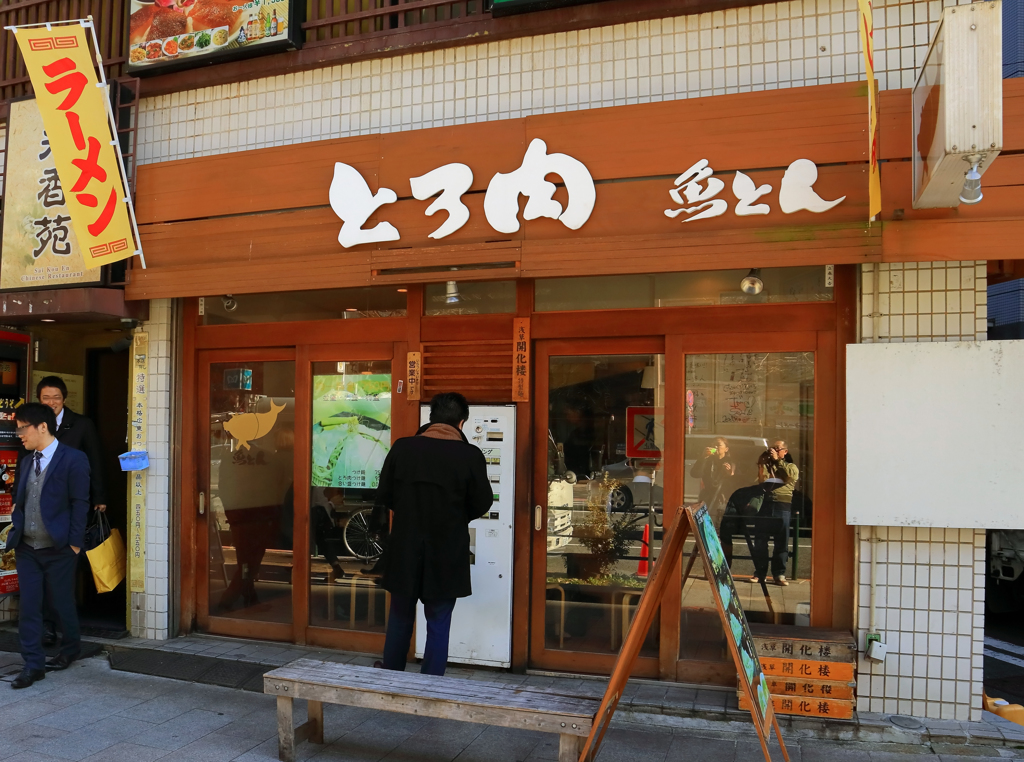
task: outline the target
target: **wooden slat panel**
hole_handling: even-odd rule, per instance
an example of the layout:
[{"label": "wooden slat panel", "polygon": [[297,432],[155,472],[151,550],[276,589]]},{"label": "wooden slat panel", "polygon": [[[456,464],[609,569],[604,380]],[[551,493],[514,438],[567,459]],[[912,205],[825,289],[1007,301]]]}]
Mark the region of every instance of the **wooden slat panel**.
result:
[{"label": "wooden slat panel", "polygon": [[444,391],[457,391],[466,395],[470,401],[479,402],[483,401],[499,403],[512,401],[513,347],[509,328],[507,340],[443,341],[423,344],[423,387],[428,396]]},{"label": "wooden slat panel", "polygon": [[373,191],[377,189],[377,174],[380,155],[380,136],[374,135],[305,143],[299,151],[292,145],[144,165],[138,169],[136,214],[139,224],[184,220],[276,210],[326,206],[335,162],[349,163],[359,170]]},{"label": "wooden slat panel", "polygon": [[[912,94],[910,89],[881,91],[879,101],[880,156],[883,160],[908,159],[912,152]],[[1024,150],[1024,79],[1003,79],[1003,152]],[[1005,157],[999,157],[993,165],[994,170]]]},{"label": "wooden slat panel", "polygon": [[643,272],[666,272],[776,266],[784,262],[787,266],[830,263],[838,264],[870,261],[881,254],[881,226],[849,224],[798,228],[778,228],[755,230],[715,230],[701,236],[642,236],[579,241],[523,242],[522,271],[525,277],[578,277],[584,264],[587,275],[612,274],[637,270],[635,262],[641,259]]}]

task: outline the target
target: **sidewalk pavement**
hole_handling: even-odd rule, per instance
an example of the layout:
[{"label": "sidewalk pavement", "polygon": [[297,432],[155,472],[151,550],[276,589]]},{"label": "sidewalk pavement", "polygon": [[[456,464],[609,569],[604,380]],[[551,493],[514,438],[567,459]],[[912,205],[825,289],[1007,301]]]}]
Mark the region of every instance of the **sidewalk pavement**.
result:
[{"label": "sidewalk pavement", "polygon": [[[15,692],[0,682],[0,759],[10,762],[65,762],[72,759],[93,762],[251,762],[277,760],[275,698],[257,693],[112,670],[105,659],[98,657],[77,662],[27,689]],[[334,706],[325,706],[325,746],[300,744],[299,759],[323,762],[422,761],[435,762],[538,762],[558,759],[556,735]],[[636,714],[618,719],[606,737],[598,762],[757,762],[764,758],[749,722],[708,722],[705,727],[687,727],[671,722],[656,723]],[[922,762],[922,754],[943,762],[963,762],[960,754],[1024,760],[1024,749],[988,746],[957,746],[840,742],[803,737],[800,733],[784,731],[792,762]],[[0,656],[0,671],[8,682],[21,666],[16,655]],[[778,747],[773,743],[773,760],[782,760]]]}]

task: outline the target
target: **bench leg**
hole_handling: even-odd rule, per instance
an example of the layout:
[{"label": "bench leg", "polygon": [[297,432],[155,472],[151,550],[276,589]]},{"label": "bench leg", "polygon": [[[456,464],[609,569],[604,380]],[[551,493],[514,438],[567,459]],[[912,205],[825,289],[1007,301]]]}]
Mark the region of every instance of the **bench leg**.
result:
[{"label": "bench leg", "polygon": [[559,749],[558,762],[578,762],[579,758],[587,739],[585,736],[580,736],[565,734],[560,734],[559,739]]},{"label": "bench leg", "polygon": [[324,738],[323,705],[321,701],[308,700],[307,706],[309,733],[308,738],[311,743],[324,744]]},{"label": "bench leg", "polygon": [[296,743],[293,719],[293,699],[288,696],[277,696],[277,712],[279,743],[279,761],[284,762],[296,762],[295,749]]}]

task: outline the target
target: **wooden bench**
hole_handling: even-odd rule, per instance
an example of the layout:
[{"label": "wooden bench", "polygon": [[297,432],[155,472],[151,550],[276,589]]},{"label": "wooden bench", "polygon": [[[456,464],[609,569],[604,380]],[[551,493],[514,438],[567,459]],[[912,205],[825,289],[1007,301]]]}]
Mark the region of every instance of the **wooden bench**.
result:
[{"label": "wooden bench", "polygon": [[[283,762],[295,762],[296,744],[304,740],[320,744],[324,743],[323,702],[446,719],[555,733],[559,735],[559,762],[577,762],[599,706],[600,701],[546,693],[540,689],[450,677],[439,677],[306,659],[300,659],[264,675],[264,693],[276,696],[279,737],[279,759]],[[297,728],[293,723],[293,703],[294,699],[305,699],[308,706],[308,720]]]}]

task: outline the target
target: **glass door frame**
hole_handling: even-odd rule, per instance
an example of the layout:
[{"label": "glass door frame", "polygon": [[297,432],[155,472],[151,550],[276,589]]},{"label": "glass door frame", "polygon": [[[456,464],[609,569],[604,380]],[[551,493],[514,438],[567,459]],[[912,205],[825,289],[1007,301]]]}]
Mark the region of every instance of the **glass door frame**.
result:
[{"label": "glass door frame", "polygon": [[[196,490],[203,495],[208,507],[210,495],[210,424],[211,410],[210,387],[212,366],[219,363],[232,362],[296,362],[295,348],[279,348],[244,348],[217,350],[202,350],[198,353],[197,364],[198,397],[196,407]],[[210,554],[208,522],[212,513],[206,509],[202,515],[196,515],[196,559],[195,592],[197,625],[200,630],[212,634],[287,642],[293,638],[295,609],[293,600],[292,624],[264,622],[221,616],[211,616],[209,594]],[[294,450],[293,475],[298,464],[299,448]],[[293,583],[294,579],[294,559],[298,549],[293,547]],[[300,516],[296,510],[294,517],[296,527]],[[298,405],[298,391],[296,387],[296,405]]]},{"label": "glass door frame", "polygon": [[[538,340],[535,344],[535,360],[533,448],[533,485],[534,505],[540,508],[539,530],[535,517],[531,517],[531,622],[529,663],[534,668],[583,673],[611,674],[617,655],[548,649],[545,640],[547,558],[547,475],[549,411],[549,359],[556,356],[633,355],[664,354],[666,341],[661,337],[632,338],[555,340]],[[666,472],[664,488],[664,506],[676,505],[681,489],[681,474]],[[659,658],[639,657],[633,675],[639,677],[659,677]],[[666,459],[674,457],[666,435]],[[666,382],[666,403],[673,394],[672,387]],[[670,413],[666,407],[666,419]]]},{"label": "glass door frame", "polygon": [[[404,366],[395,358],[404,358],[407,344],[402,342],[299,345],[295,347],[214,349],[199,350],[196,367],[197,388],[195,464],[196,490],[209,498],[210,472],[209,454],[211,402],[209,392],[212,365],[224,362],[250,362],[291,361],[295,362],[295,445],[293,465],[294,501],[292,564],[292,622],[288,624],[263,622],[211,615],[208,590],[209,556],[208,511],[195,519],[196,556],[195,581],[196,622],[200,631],[221,635],[323,646],[375,653],[383,648],[382,634],[309,626],[309,570],[310,566],[309,485],[311,445],[312,364],[318,362],[390,361],[393,379],[404,379]],[[392,435],[394,439],[415,433],[419,401],[409,402],[405,393],[392,396]]]},{"label": "glass door frame", "polygon": [[[848,616],[843,604],[848,592],[843,555],[847,550],[849,530],[835,509],[844,504],[845,484],[837,471],[845,460],[845,451],[837,433],[844,430],[844,413],[840,403],[839,381],[844,366],[840,364],[837,333],[833,327],[802,330],[798,319],[788,329],[766,330],[763,325],[746,333],[716,332],[704,323],[692,326],[693,333],[668,333],[662,336],[564,339],[538,339],[535,343],[533,462],[533,505],[542,507],[539,531],[531,514],[531,550],[529,664],[532,668],[610,675],[616,656],[545,648],[547,444],[549,377],[549,359],[554,356],[665,354],[665,445],[664,522],[671,522],[683,500],[685,457],[684,428],[685,367],[687,355],[738,353],[814,352],[814,460],[819,478],[815,480],[814,491],[816,543],[812,549],[811,627],[828,627]],[[681,567],[662,604],[659,658],[639,657],[633,676],[694,683],[728,683],[736,678],[731,666],[718,670],[710,663],[680,660]],[[671,328],[684,331],[691,327],[683,324]]]},{"label": "glass door frame", "polygon": [[[301,345],[296,350],[296,485],[303,484],[304,488],[295,490],[295,536],[303,538],[304,553],[295,559],[293,579],[302,581],[297,586],[293,609],[295,620],[295,642],[365,653],[380,653],[383,649],[384,635],[379,633],[314,626],[309,624],[310,568],[310,525],[309,521],[311,460],[313,364],[319,362],[389,361],[391,365],[392,383],[392,440],[415,433],[415,420],[411,431],[407,408],[411,406],[418,411],[419,401],[408,402],[407,394],[395,392],[396,381],[405,379],[404,372],[405,342]],[[391,603],[388,595],[385,606]]]}]

